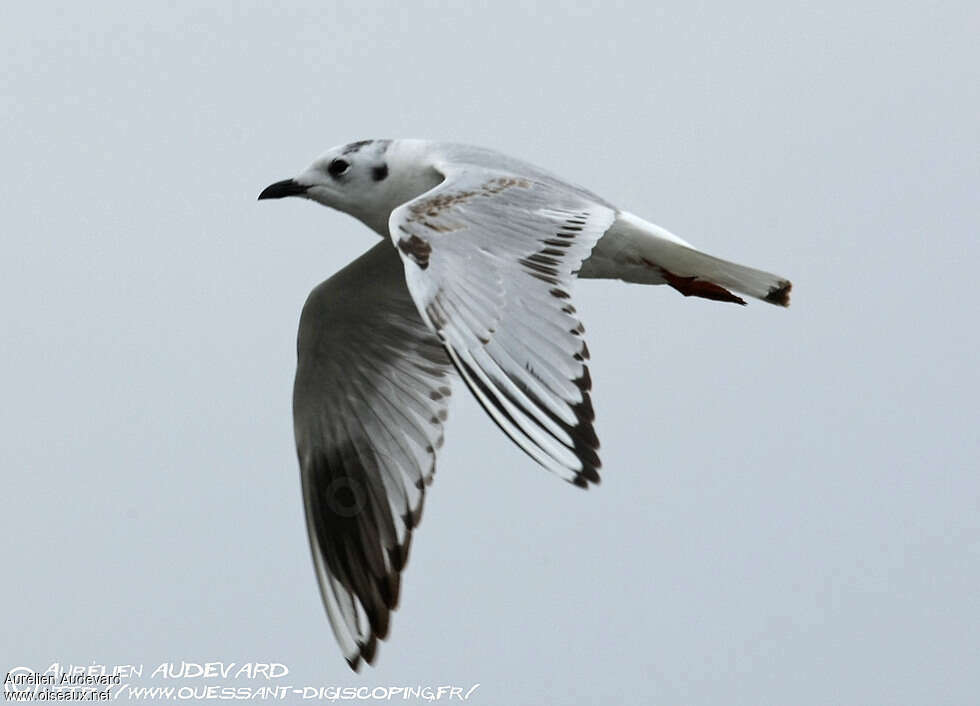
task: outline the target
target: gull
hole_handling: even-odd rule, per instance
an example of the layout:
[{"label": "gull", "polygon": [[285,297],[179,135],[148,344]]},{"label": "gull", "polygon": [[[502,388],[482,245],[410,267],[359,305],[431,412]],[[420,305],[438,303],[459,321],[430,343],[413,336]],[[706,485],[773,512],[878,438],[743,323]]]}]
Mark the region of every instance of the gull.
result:
[{"label": "gull", "polygon": [[351,669],[374,662],[378,640],[387,637],[414,528],[419,524],[426,488],[432,481],[454,378],[458,375],[499,428],[537,463],[583,489],[599,482],[600,461],[590,391],[589,354],[570,294],[575,278],[604,278],[644,284],[666,284],[682,294],[745,305],[741,295],[788,307],[791,284],[787,279],[708,255],[671,233],[537,167],[485,148],[431,141],[379,139],[354,142],[327,150],[299,175],[267,186],[257,198],[304,197],[357,218],[383,239],[310,293],[300,318],[293,402],[294,427],[309,541],[322,599],[335,637]]}]

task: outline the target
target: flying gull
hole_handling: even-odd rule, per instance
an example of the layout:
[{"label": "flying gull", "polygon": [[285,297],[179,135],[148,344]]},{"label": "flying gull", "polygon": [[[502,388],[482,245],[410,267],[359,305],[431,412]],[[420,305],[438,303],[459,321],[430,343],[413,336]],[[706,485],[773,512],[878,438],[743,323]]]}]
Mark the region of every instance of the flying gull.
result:
[{"label": "flying gull", "polygon": [[299,326],[293,414],[307,525],[314,565],[329,621],[348,664],[357,671],[362,660],[372,664],[379,639],[387,637],[391,612],[397,606],[401,574],[442,440],[452,382],[458,374],[494,422],[530,457],[565,480],[584,488],[599,481],[599,447],[590,395],[589,354],[570,294],[575,278],[618,279],[632,283],[669,285],[684,295],[745,305],[744,296],[788,307],[791,284],[787,279],[705,254],[673,234],[539,168],[487,149],[428,140],[363,140],[328,150],[298,176],[269,185],[257,198],[303,197],[354,216],[382,237],[382,241],[312,291],[303,309]]}]

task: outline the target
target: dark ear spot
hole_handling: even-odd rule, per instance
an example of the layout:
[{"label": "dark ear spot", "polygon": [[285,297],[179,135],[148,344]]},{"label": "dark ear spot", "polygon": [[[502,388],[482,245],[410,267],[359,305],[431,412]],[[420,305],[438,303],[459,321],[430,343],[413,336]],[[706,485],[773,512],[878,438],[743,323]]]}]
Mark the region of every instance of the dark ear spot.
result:
[{"label": "dark ear spot", "polygon": [[373,180],[377,182],[384,180],[388,175],[389,172],[387,164],[383,162],[383,164],[373,167],[371,174]]}]

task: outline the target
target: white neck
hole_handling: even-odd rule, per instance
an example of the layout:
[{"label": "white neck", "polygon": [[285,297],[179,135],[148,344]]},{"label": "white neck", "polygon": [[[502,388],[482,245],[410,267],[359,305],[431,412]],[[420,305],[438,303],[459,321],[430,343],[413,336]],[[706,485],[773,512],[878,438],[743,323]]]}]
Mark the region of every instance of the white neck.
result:
[{"label": "white neck", "polygon": [[433,188],[443,181],[444,177],[433,165],[432,143],[424,140],[405,140],[395,140],[389,147],[385,156],[390,171],[390,175],[381,194],[383,207],[371,209],[372,213],[353,214],[383,237],[389,237],[388,222],[390,215],[393,210]]}]

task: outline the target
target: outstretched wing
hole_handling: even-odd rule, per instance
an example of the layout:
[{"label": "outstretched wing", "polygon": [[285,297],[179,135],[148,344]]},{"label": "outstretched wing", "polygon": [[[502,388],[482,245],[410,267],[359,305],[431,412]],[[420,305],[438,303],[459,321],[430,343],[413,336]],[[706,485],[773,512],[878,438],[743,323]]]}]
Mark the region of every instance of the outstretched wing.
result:
[{"label": "outstretched wing", "polygon": [[397,605],[401,572],[406,562],[412,531],[421,517],[425,486],[432,479],[436,450],[441,446],[453,368],[440,342],[423,323],[406,289],[401,262],[389,243],[383,241],[312,291],[302,311],[298,339],[298,360],[293,403],[295,431],[310,544],[321,593],[333,631],[351,667],[357,670],[361,659],[372,662],[378,639],[387,636],[390,613]]},{"label": "outstretched wing", "polygon": [[589,392],[588,350],[569,293],[573,277],[595,244],[616,218],[614,210],[559,182],[500,171],[454,164],[437,167],[446,178],[440,185],[393,211],[389,221],[389,232],[403,259],[408,289],[426,323],[438,335],[468,386],[497,424],[532,458],[567,480],[584,487],[599,480],[598,440],[593,427],[594,414]]}]

